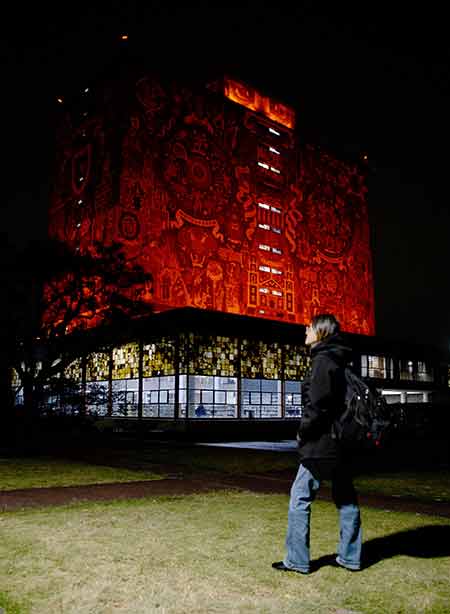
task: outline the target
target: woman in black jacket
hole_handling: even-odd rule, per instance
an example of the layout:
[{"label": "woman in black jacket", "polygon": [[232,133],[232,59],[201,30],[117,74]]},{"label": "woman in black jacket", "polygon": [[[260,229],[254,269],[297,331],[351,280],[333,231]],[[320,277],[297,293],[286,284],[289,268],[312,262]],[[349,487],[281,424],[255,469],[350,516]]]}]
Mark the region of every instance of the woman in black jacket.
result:
[{"label": "woman in black jacket", "polygon": [[286,555],[285,560],[271,564],[274,568],[283,571],[293,571],[305,574],[310,573],[310,508],[323,479],[331,479],[333,496],[340,517],[340,538],[335,564],[352,571],[358,571],[361,566],[361,554],[362,534],[359,509],[348,462],[334,436],[333,423],[344,407],[346,386],[344,371],[350,357],[351,350],[344,345],[339,333],[339,323],[332,314],[316,315],[306,330],[306,343],[311,349],[311,371],[303,386],[303,410],[297,436],[299,443],[300,466],[291,490],[288,515],[288,526],[286,540]]}]

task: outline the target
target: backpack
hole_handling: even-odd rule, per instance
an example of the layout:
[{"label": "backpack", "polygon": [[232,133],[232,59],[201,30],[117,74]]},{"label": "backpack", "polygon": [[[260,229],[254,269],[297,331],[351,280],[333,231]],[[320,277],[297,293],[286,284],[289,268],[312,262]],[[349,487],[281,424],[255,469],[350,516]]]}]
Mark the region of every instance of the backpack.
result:
[{"label": "backpack", "polygon": [[370,389],[368,385],[352,372],[350,368],[346,367],[345,371],[346,389],[345,408],[338,418],[334,423],[334,436],[344,447],[364,451],[375,450],[387,442],[396,424],[393,408],[389,406],[383,396],[377,391]]}]

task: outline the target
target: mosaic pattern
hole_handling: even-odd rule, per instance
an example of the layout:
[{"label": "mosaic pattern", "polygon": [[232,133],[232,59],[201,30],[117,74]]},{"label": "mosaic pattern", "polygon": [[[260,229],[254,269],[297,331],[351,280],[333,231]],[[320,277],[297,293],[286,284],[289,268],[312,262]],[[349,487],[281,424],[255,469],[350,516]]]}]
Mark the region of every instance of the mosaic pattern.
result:
[{"label": "mosaic pattern", "polygon": [[112,359],[112,379],[114,380],[138,378],[139,374],[139,343],[130,343],[118,348],[113,348]]},{"label": "mosaic pattern", "polygon": [[282,348],[280,344],[276,343],[269,344],[261,341],[255,341],[243,339],[241,346],[241,377],[247,378],[282,379]]},{"label": "mosaic pattern", "polygon": [[86,382],[104,381],[109,379],[109,370],[110,358],[109,354],[97,352],[95,352],[87,356],[86,365]]},{"label": "mosaic pattern", "polygon": [[238,372],[238,339],[221,336],[210,336],[206,337],[190,334],[188,337],[188,361],[189,373],[193,374],[209,376],[235,377]]},{"label": "mosaic pattern", "polygon": [[50,235],[86,249],[95,241],[123,243],[126,256],[152,275],[153,280],[139,290],[139,298],[157,304],[160,310],[186,306],[305,324],[318,312],[334,312],[347,332],[374,334],[374,299],[367,205],[366,168],[361,164],[346,163],[315,146],[297,144],[292,128],[295,118],[289,108],[240,83],[229,80],[208,88],[161,81],[145,75],[129,88],[129,108],[123,108],[123,92],[112,93],[106,110],[75,123],[69,116],[61,128],[55,187],[50,215]]},{"label": "mosaic pattern", "polygon": [[82,383],[82,359],[78,358],[68,365],[64,371],[64,377],[78,383]]},{"label": "mosaic pattern", "polygon": [[176,374],[176,341],[172,338],[163,338],[156,343],[148,343],[143,345],[143,377],[148,378],[159,376],[167,376]]},{"label": "mosaic pattern", "polygon": [[300,381],[304,380],[310,368],[310,357],[309,352],[306,347],[299,345],[286,345],[284,348],[284,379],[289,380]]}]

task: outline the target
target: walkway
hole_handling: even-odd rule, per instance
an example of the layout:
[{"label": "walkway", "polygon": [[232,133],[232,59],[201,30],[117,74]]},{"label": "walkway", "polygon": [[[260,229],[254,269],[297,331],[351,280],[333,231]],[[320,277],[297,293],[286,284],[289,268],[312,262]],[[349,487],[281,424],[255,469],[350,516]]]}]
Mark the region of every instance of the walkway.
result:
[{"label": "walkway", "polygon": [[[266,475],[232,475],[209,472],[186,477],[180,474],[161,480],[79,486],[26,489],[0,492],[0,512],[11,511],[23,508],[71,504],[86,501],[109,501],[164,496],[177,496],[225,490],[248,491],[261,493],[288,494],[294,475],[290,472],[271,473]],[[389,511],[401,511],[450,518],[450,503],[439,502],[427,503],[411,499],[374,495],[361,495],[359,499],[362,506],[376,507]],[[323,486],[317,498],[324,500],[331,500],[330,488]]]}]

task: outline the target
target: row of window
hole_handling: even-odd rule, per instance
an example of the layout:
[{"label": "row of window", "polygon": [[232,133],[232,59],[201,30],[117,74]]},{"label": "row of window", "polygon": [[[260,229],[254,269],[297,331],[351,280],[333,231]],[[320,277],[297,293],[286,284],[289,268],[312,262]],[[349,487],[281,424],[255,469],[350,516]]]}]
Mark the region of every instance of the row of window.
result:
[{"label": "row of window", "polygon": [[[301,382],[273,380],[261,380],[230,378],[180,375],[178,385],[178,416],[193,418],[278,418],[299,418],[302,409]],[[139,379],[128,380],[86,382],[85,390],[80,383],[77,397],[72,387],[67,393],[62,389],[55,390],[47,389],[46,408],[55,410],[67,408],[69,394],[71,399],[70,410],[76,414],[82,410],[91,415],[123,417],[139,417]],[[176,409],[176,376],[162,376],[142,379],[142,416],[146,418],[175,418],[177,414]]]},{"label": "row of window", "polygon": [[[392,358],[385,356],[361,355],[361,373],[362,377],[381,379],[397,379],[405,381],[430,382],[434,381],[432,366],[424,361],[399,359],[401,360],[395,362]],[[398,369],[398,373],[395,373],[396,369]]]}]

